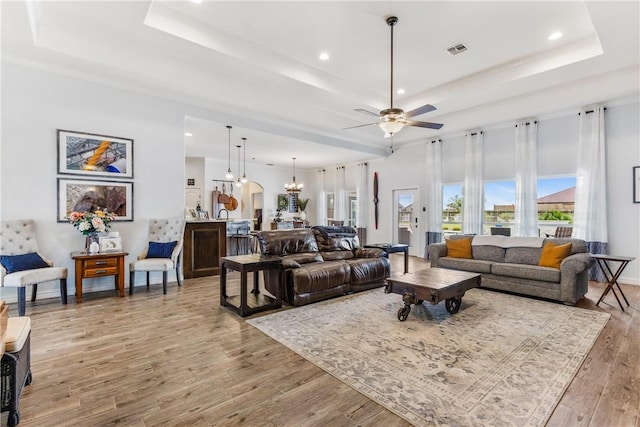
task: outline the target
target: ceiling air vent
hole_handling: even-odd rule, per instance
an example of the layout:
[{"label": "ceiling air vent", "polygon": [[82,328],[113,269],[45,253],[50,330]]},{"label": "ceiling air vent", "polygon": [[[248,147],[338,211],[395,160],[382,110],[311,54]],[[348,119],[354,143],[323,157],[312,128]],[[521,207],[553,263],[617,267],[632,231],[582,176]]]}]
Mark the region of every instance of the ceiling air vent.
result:
[{"label": "ceiling air vent", "polygon": [[467,50],[467,48],[464,44],[460,43],[459,43],[448,48],[447,51],[453,55],[456,55],[463,52]]}]

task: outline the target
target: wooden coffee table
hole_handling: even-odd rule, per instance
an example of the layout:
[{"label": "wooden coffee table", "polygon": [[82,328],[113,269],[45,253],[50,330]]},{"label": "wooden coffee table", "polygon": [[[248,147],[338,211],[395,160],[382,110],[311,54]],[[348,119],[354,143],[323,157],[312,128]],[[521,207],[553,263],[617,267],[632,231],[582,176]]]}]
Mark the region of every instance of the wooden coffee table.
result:
[{"label": "wooden coffee table", "polygon": [[385,289],[385,293],[394,293],[402,295],[404,306],[398,310],[397,316],[400,321],[405,321],[411,309],[411,304],[420,304],[424,301],[429,301],[434,305],[444,300],[446,310],[452,314],[457,313],[461,305],[462,298],[467,290],[480,286],[480,274],[455,270],[436,268],[431,268],[412,273],[392,276],[388,278]]}]

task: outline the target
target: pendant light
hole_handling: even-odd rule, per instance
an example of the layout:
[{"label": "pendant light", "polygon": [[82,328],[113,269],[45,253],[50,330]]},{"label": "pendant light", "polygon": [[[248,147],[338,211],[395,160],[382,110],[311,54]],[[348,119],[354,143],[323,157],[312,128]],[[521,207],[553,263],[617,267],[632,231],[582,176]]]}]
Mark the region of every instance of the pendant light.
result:
[{"label": "pendant light", "polygon": [[302,191],[304,185],[302,183],[298,184],[296,183],[295,170],[295,162],[296,158],[294,156],[293,159],[293,176],[292,183],[288,184],[285,184],[285,188],[288,193],[292,194],[296,194]]},{"label": "pendant light", "polygon": [[248,182],[248,180],[246,176],[246,137],[244,137],[243,139],[242,137],[243,143],[243,175],[241,179],[241,182],[244,184]]},{"label": "pendant light", "polygon": [[[236,145],[236,146],[238,150],[238,172],[239,174],[240,168],[240,150],[241,146],[240,145]],[[242,183],[240,177],[238,176],[236,183],[236,187],[238,187],[238,188],[242,186]]]},{"label": "pendant light", "polygon": [[227,125],[228,133],[228,170],[225,176],[226,179],[231,180],[233,179],[233,174],[230,167],[230,134],[232,127],[233,126]]}]

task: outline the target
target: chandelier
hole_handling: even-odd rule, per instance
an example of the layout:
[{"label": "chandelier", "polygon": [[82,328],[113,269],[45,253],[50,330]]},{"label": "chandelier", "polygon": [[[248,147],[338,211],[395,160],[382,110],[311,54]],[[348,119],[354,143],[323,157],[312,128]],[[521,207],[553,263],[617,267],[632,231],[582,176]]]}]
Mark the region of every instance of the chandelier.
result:
[{"label": "chandelier", "polygon": [[292,194],[296,194],[302,191],[304,184],[300,183],[296,183],[295,170],[295,162],[296,158],[294,156],[293,159],[293,178],[291,183],[287,184],[285,184],[285,189],[288,193]]}]

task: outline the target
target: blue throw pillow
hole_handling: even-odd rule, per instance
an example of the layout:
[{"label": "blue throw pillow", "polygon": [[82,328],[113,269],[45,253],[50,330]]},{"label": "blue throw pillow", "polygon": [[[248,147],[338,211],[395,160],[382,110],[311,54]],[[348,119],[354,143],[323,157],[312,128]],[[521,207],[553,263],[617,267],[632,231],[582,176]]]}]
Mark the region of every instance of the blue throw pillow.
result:
[{"label": "blue throw pillow", "polygon": [[18,255],[6,255],[0,256],[0,262],[7,272],[9,274],[20,271],[50,267],[36,252]]},{"label": "blue throw pillow", "polygon": [[177,241],[174,241],[165,243],[155,242],[149,242],[149,246],[146,258],[171,258],[174,249],[177,244]]}]

